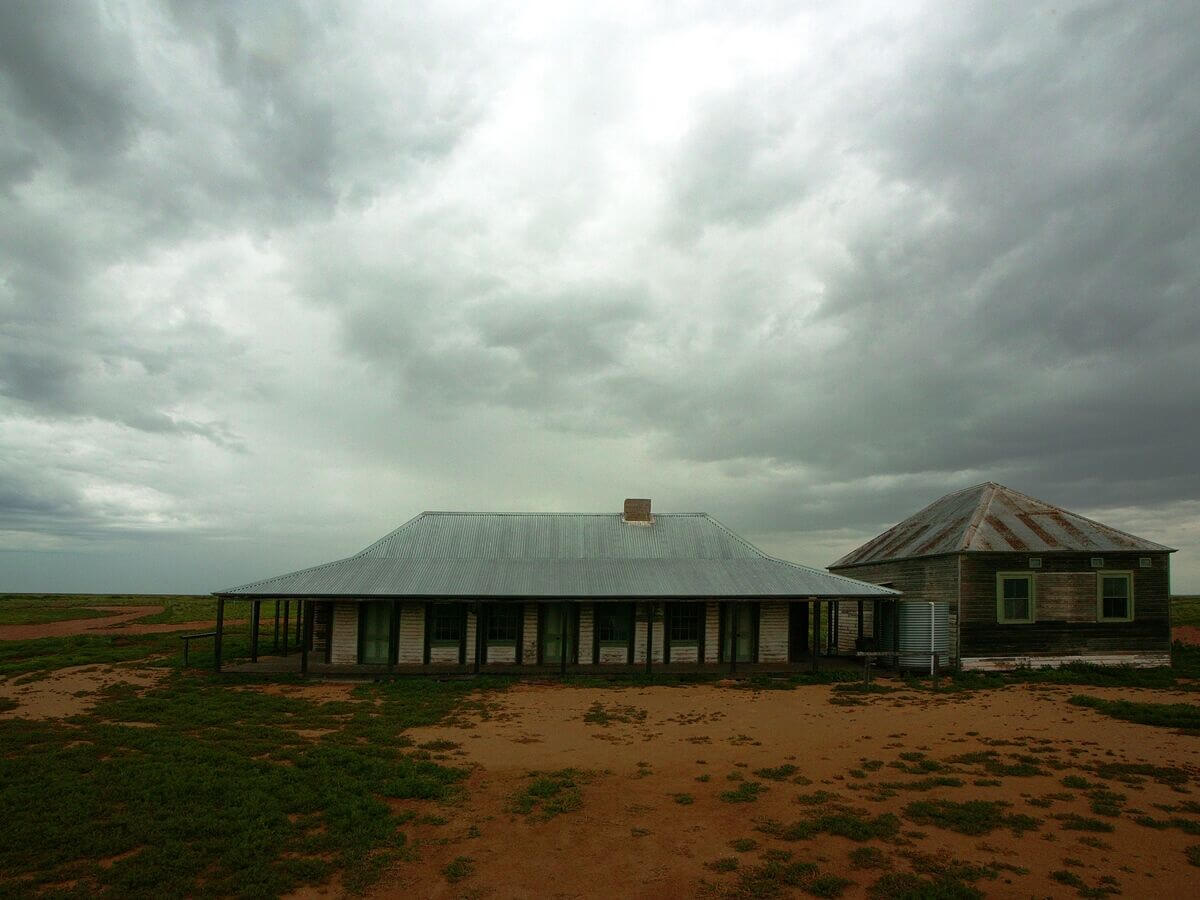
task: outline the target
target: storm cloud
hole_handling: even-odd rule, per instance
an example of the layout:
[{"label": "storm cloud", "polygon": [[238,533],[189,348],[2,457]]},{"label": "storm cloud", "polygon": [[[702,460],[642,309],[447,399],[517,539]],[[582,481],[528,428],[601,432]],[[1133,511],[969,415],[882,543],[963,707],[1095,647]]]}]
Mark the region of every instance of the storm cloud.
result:
[{"label": "storm cloud", "polygon": [[0,590],[210,590],[349,553],[423,509],[617,510],[624,496],[651,496],[659,510],[707,510],[772,552],[822,566],[947,491],[991,479],[1174,547],[1174,589],[1200,592],[1200,219],[1200,13],[1189,4],[1003,3],[690,5],[684,12],[549,4],[73,4],[0,6]]}]

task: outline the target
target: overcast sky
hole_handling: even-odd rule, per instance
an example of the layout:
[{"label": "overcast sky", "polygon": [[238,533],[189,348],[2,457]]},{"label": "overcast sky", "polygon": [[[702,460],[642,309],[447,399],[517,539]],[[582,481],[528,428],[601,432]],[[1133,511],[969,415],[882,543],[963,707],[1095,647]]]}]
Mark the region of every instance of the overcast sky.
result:
[{"label": "overcast sky", "polygon": [[772,553],[821,567],[948,491],[990,479],[1173,547],[1174,590],[1200,592],[1200,5],[1186,2],[688,3],[654,15],[645,3],[83,3],[0,3],[0,590],[206,592],[350,554],[423,509],[617,511],[626,496],[651,496],[658,511],[707,511]]}]

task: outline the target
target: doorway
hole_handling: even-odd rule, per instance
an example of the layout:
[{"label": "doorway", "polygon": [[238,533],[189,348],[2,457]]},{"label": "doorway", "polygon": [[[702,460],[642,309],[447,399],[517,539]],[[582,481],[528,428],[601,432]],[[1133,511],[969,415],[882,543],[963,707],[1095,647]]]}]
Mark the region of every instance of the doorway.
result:
[{"label": "doorway", "polygon": [[563,657],[565,642],[565,658],[568,663],[574,664],[577,660],[578,606],[574,604],[551,603],[540,605],[540,622],[539,661],[546,664],[558,663]]},{"label": "doorway", "polygon": [[758,602],[727,602],[722,604],[721,617],[721,661],[728,662],[734,659],[735,641],[736,643],[736,662],[757,662],[758,626]]},{"label": "doorway", "polygon": [[391,603],[386,601],[361,603],[359,609],[359,662],[365,664],[387,664],[390,660],[390,643]]},{"label": "doorway", "polygon": [[809,604],[805,602],[790,602],[789,606],[788,643],[789,649],[788,654],[790,662],[799,662],[808,658],[810,653],[811,636],[809,625]]}]

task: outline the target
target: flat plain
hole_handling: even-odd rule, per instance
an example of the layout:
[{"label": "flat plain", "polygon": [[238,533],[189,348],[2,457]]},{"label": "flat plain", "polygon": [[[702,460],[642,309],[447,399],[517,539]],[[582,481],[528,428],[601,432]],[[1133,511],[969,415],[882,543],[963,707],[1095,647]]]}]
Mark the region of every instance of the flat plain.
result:
[{"label": "flat plain", "polygon": [[[192,597],[17,597],[0,598],[0,630],[38,625],[44,634],[0,632],[0,896],[159,896],[676,897],[1074,897],[1191,895],[1200,853],[1200,650],[1177,643],[1174,671],[1068,670],[942,679],[883,678],[867,690],[842,674],[742,681],[652,678],[552,682],[404,679],[379,684],[282,681],[207,672],[212,650],[196,645],[192,670],[180,671],[178,633],[211,627],[212,600]],[[245,624],[233,625],[226,652],[246,653]],[[1180,606],[1177,621],[1186,630],[1191,609]]]}]

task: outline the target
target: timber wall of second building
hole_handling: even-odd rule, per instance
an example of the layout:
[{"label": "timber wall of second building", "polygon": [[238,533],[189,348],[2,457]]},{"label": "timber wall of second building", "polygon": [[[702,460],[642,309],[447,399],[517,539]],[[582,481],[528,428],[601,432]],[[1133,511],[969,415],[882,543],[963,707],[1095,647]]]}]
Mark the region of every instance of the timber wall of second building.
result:
[{"label": "timber wall of second building", "polygon": [[[1094,553],[1068,554],[964,554],[962,560],[962,654],[964,658],[1089,655],[1094,654],[1140,652],[1164,653],[1170,650],[1169,603],[1169,555],[1165,553]],[[999,623],[997,613],[997,577],[1001,573],[1032,574],[1034,581],[1034,621],[1030,623]],[[1098,615],[1099,578],[1104,573],[1132,573],[1133,621],[1100,621]],[[1039,568],[1029,568],[1030,555],[1040,560]],[[1092,557],[1104,560],[1102,566],[1092,567]],[[1142,568],[1139,560],[1150,559],[1150,566]]]}]

